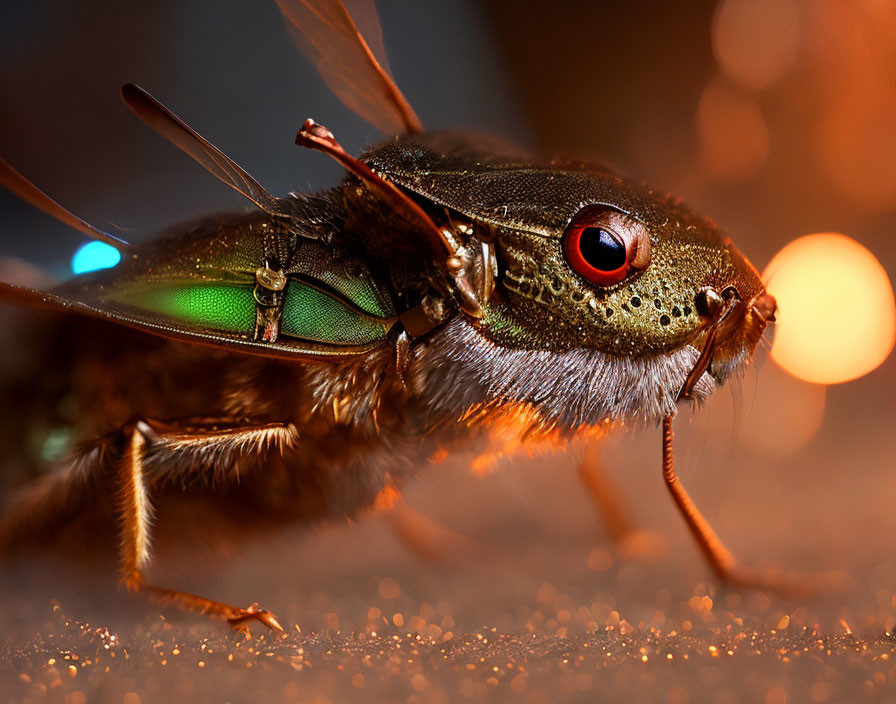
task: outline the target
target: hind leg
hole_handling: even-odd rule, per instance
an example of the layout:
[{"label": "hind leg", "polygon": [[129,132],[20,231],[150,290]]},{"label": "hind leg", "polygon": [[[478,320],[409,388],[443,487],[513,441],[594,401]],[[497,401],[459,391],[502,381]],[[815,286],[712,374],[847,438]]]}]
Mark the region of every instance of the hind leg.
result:
[{"label": "hind leg", "polygon": [[619,544],[633,531],[631,519],[622,509],[618,491],[616,487],[606,475],[599,453],[598,441],[586,440],[585,454],[578,468],[578,475],[585,487],[598,515],[606,531],[613,543]]},{"label": "hind leg", "polygon": [[294,443],[297,437],[294,427],[281,424],[236,426],[204,420],[171,424],[141,422],[100,439],[67,466],[45,476],[5,502],[0,520],[0,555],[11,554],[34,542],[64,533],[86,504],[95,506],[100,495],[114,488],[114,508],[120,523],[119,557],[122,583],[131,591],[144,593],[154,600],[228,619],[233,625],[243,627],[250,620],[257,620],[277,629],[276,619],[254,605],[243,609],[193,595],[149,585],[144,576],[150,557],[152,510],[149,491],[168,484],[204,483],[212,489],[239,480],[235,459],[241,457],[281,450]]},{"label": "hind leg", "polygon": [[[192,594],[149,584],[145,577],[145,571],[150,559],[150,533],[152,510],[147,489],[146,459],[148,450],[155,446],[161,447],[169,453],[201,453],[229,457],[235,450],[248,452],[265,449],[273,443],[281,446],[292,441],[295,434],[291,426],[273,425],[243,427],[173,428],[157,432],[146,422],[138,422],[129,434],[127,445],[118,465],[119,492],[117,506],[121,523],[120,560],[121,581],[129,591],[145,594],[157,602],[226,619],[234,627],[245,629],[249,621],[255,620],[273,629],[283,630],[276,618],[269,612],[254,604],[246,608],[237,607]],[[181,481],[185,478],[181,471]]]},{"label": "hind leg", "polygon": [[413,554],[432,565],[443,566],[456,562],[459,555],[468,555],[477,549],[477,545],[471,540],[454,532],[434,519],[422,513],[407,503],[403,496],[398,495],[391,498],[388,506],[384,507],[384,519],[400,543]]}]

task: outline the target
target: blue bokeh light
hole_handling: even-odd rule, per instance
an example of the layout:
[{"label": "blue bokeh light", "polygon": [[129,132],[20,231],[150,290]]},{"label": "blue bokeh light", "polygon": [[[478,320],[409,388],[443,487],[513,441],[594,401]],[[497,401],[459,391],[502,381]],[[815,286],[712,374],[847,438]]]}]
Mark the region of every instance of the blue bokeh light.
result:
[{"label": "blue bokeh light", "polygon": [[81,246],[72,257],[71,266],[72,271],[75,275],[113,267],[119,263],[121,255],[115,248],[101,241],[92,241]]}]

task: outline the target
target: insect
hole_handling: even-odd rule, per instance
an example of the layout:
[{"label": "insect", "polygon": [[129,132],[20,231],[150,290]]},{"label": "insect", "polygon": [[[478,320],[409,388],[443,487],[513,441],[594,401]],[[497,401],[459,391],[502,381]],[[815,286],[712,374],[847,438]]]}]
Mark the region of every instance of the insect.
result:
[{"label": "insect", "polygon": [[296,135],[297,144],[335,159],[348,172],[344,181],[327,192],[278,198],[141,88],[126,84],[121,96],[136,116],[254,204],[252,212],[202,220],[175,228],[157,242],[134,246],[75,217],[3,161],[0,176],[3,186],[67,224],[120,250],[123,261],[112,269],[79,276],[49,291],[2,283],[4,299],[65,312],[64,359],[52,358],[67,386],[67,424],[79,444],[70,459],[8,501],[0,521],[0,550],[82,521],[117,525],[121,579],[128,590],[244,625],[254,620],[279,630],[277,618],[257,605],[241,608],[147,582],[154,515],[170,510],[192,513],[208,502],[236,521],[308,523],[363,511],[438,453],[486,440],[498,429],[528,441],[560,439],[622,423],[661,423],[663,478],[696,540],[720,578],[737,581],[743,575],[674,475],[672,426],[678,405],[704,398],[748,361],[776,307],[755,270],[714,224],[675,199],[586,161],[537,159],[466,133],[426,131],[342,3],[337,0],[278,0],[279,7],[332,89],[349,108],[391,136],[354,158],[324,126],[308,119]]}]

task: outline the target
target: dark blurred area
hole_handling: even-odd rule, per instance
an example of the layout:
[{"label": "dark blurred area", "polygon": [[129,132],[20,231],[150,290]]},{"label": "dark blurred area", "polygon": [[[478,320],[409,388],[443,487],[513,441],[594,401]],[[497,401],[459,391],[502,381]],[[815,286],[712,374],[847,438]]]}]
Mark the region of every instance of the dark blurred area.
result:
[{"label": "dark blurred area", "polygon": [[[796,625],[877,637],[896,626],[896,448],[896,362],[891,358],[865,378],[825,388],[791,378],[760,353],[756,365],[693,417],[678,420],[680,474],[709,519],[745,564],[784,565],[849,584],[846,596],[797,604],[770,599],[717,602],[716,621],[696,599],[716,589],[662,486],[657,430],[614,435],[602,451],[639,524],[664,537],[659,562],[628,563],[612,552],[574,475],[580,451],[503,463],[496,473],[481,477],[468,471],[469,458],[431,469],[407,489],[407,501],[423,513],[491,550],[493,560],[460,559],[452,569],[434,570],[401,550],[379,520],[295,536],[196,574],[192,556],[159,571],[175,584],[241,601],[258,599],[310,630],[332,628],[331,613],[346,631],[365,628],[370,603],[411,613],[425,604],[451,603],[451,630],[460,633],[494,623],[506,632],[557,632],[559,611],[573,612],[568,629],[626,619],[643,634],[652,627],[681,630],[682,619],[719,630],[736,618],[760,630],[775,627],[786,614]],[[872,250],[893,280],[896,262],[896,4],[874,0],[702,0],[688,3],[501,0],[418,3],[381,0],[377,3],[394,78],[427,127],[464,127],[502,135],[536,151],[594,156],[682,198],[720,222],[760,271],[783,245],[808,232],[843,232]],[[335,185],[342,173],[329,159],[294,146],[294,135],[307,116],[325,125],[354,153],[380,136],[341,105],[292,43],[274,3],[191,0],[139,3],[34,1],[0,7],[0,155],[65,206],[101,228],[118,227],[138,242],[171,223],[213,211],[244,208],[244,201],[131,116],[117,96],[121,84],[135,81],[278,194]],[[82,236],[0,191],[2,257],[18,257],[62,278]],[[803,702],[808,689],[776,664],[760,678],[768,687],[752,696],[712,679],[726,695],[714,698],[678,680],[655,701]],[[9,642],[30,637],[28,614],[45,608],[39,602],[0,628]],[[883,685],[869,676],[866,701],[888,701],[896,674],[886,668]],[[817,690],[810,701],[854,701],[848,682],[843,689]],[[387,577],[402,584],[400,602],[376,596]],[[95,615],[103,610],[87,596],[77,603]],[[837,311],[831,311],[830,336],[838,335]],[[15,399],[4,399],[4,413],[14,412]],[[11,577],[2,592],[17,594]],[[683,688],[689,699],[666,694]]]},{"label": "dark blurred area", "polygon": [[[493,1],[480,3],[378,3],[395,78],[429,127],[468,127],[500,134],[541,152],[594,155],[661,188],[672,190],[720,220],[759,268],[788,240],[807,231],[845,231],[871,248],[890,271],[895,263],[889,235],[896,192],[892,161],[896,132],[891,81],[894,19],[886,3],[856,3],[847,10],[837,3],[733,3],[729,45],[712,30],[716,1],[693,2],[683,6],[649,2],[587,3],[560,0],[547,8],[536,3]],[[143,86],[242,164],[274,193],[328,186],[339,178],[339,168],[292,145],[294,134],[307,115],[327,125],[354,151],[379,136],[337,102],[293,45],[273,3],[246,5],[203,2],[136,4],[100,2],[77,4],[44,1],[2,8],[2,125],[4,157],[69,207],[91,220],[132,230],[131,238],[147,237],[162,226],[200,213],[243,206],[239,199],[137,121],[121,104],[117,88],[129,80]],[[44,264],[73,250],[78,239],[4,193],[2,202],[5,252]],[[770,54],[780,57],[765,77],[741,77],[736,66]],[[735,69],[725,68],[726,51],[734,56]],[[751,36],[744,49],[736,28]]]}]

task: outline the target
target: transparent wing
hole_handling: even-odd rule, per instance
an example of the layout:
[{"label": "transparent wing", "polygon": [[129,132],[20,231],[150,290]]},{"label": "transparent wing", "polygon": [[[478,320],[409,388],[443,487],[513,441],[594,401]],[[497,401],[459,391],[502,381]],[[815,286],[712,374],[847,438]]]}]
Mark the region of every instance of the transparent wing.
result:
[{"label": "transparent wing", "polygon": [[125,84],[121,90],[122,98],[127,106],[136,116],[166,139],[189,155],[212,174],[253,202],[264,211],[272,215],[281,215],[277,199],[269,193],[246,171],[186,124],[143,89],[133,84]]},{"label": "transparent wing", "polygon": [[62,222],[92,238],[99,240],[114,247],[119,250],[124,250],[130,247],[129,243],[97,228],[73,214],[51,198],[17,171],[0,157],[0,186],[4,187],[25,201]]},{"label": "transparent wing", "polygon": [[[369,123],[388,134],[423,132],[419,119],[391,77],[386,63],[381,31],[373,0],[352,0],[352,15],[340,0],[276,0],[297,45],[315,64],[324,80],[337,97],[353,111]],[[359,26],[364,28],[365,34],[360,33]]]}]

